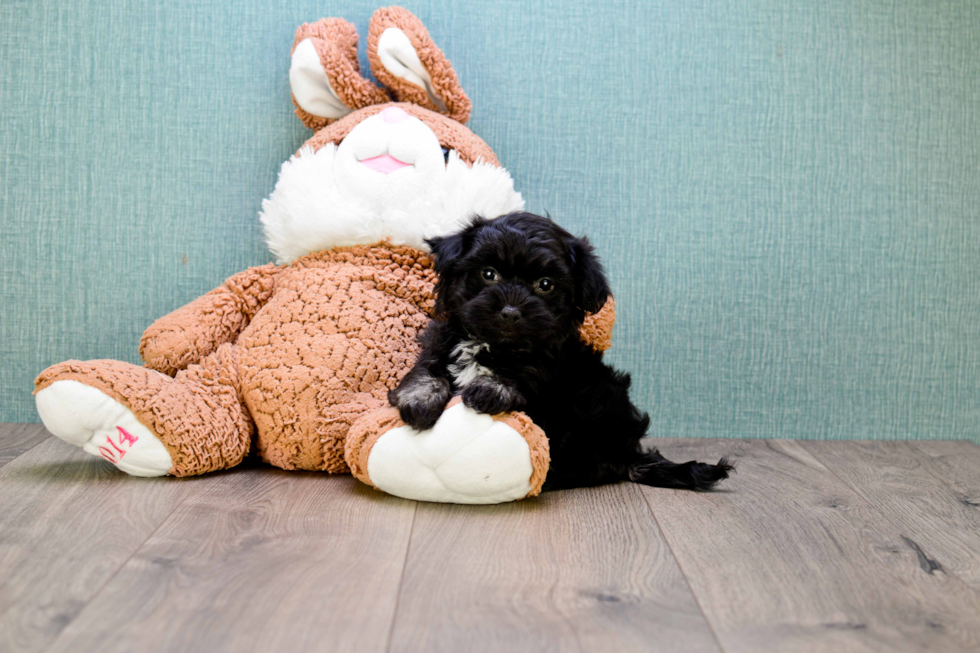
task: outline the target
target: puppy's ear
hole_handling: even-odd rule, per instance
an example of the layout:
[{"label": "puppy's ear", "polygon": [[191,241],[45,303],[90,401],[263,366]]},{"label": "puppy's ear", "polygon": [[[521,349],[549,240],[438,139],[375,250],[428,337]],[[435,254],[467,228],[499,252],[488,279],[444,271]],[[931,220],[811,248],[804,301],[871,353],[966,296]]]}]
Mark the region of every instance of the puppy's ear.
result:
[{"label": "puppy's ear", "polygon": [[448,236],[427,238],[425,242],[435,258],[434,269],[439,277],[435,289],[436,294],[435,309],[436,314],[446,314],[449,310],[451,289],[461,277],[465,276],[461,263],[464,256],[472,246],[478,231],[490,222],[482,217],[473,217],[469,224],[456,233]]},{"label": "puppy's ear", "polygon": [[602,308],[611,293],[602,265],[587,238],[573,238],[568,241],[570,251],[572,272],[575,284],[575,299],[577,307],[588,313],[596,313]]},{"label": "puppy's ear", "polygon": [[435,257],[434,270],[441,276],[445,275],[450,272],[459,258],[469,250],[478,231],[491,223],[490,221],[480,216],[472,216],[468,222],[463,222],[460,230],[449,236],[427,238],[425,242]]},{"label": "puppy's ear", "polygon": [[463,231],[449,236],[429,238],[425,241],[435,258],[434,269],[438,276],[435,288],[436,297],[434,306],[436,315],[444,315],[449,312],[449,301],[450,289],[454,283],[458,263],[464,252],[464,240]]},{"label": "puppy's ear", "polygon": [[442,276],[453,266],[453,262],[459,259],[462,255],[464,251],[464,244],[463,231],[449,236],[429,238],[425,241],[435,258],[434,267],[437,274]]}]

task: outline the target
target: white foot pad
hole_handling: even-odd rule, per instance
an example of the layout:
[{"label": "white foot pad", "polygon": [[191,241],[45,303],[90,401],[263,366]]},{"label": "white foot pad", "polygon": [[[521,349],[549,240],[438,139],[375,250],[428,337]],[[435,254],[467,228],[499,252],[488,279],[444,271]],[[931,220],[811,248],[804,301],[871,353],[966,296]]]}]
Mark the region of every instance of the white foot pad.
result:
[{"label": "white foot pad", "polygon": [[406,426],[393,429],[382,435],[371,450],[366,470],[373,484],[387,493],[404,498],[425,501],[468,504],[492,504],[516,500],[526,496],[531,489],[530,479],[533,469],[529,448],[524,438],[506,423],[495,421],[488,415],[478,413],[460,403],[445,411],[432,429],[420,432]]},{"label": "white foot pad", "polygon": [[146,477],[166,476],[172,466],[171,456],[157,436],[139,422],[128,408],[96,389],[73,380],[55,381],[36,395],[36,407],[43,423],[52,434],[69,443],[80,447],[88,453],[106,459],[127,474]]}]

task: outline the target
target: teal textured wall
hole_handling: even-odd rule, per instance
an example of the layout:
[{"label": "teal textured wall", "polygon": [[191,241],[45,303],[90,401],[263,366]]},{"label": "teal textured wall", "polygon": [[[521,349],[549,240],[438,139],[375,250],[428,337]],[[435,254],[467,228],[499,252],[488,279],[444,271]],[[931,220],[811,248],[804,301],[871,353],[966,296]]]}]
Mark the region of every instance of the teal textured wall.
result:
[{"label": "teal textured wall", "polygon": [[[515,2],[407,2],[451,58],[476,106],[470,126],[493,146],[534,211],[547,210],[573,231],[589,233],[607,262],[619,300],[620,319],[610,360],[634,372],[636,400],[653,416],[653,435],[826,438],[980,438],[980,4],[931,0],[869,1],[864,0]],[[233,272],[268,260],[256,213],[273,186],[279,166],[309,134],[293,116],[287,82],[288,52],[297,24],[333,14],[355,22],[363,36],[376,2],[129,0],[2,0],[0,15],[0,421],[35,421],[30,382],[43,367],[67,358],[118,358],[136,362],[139,335],[151,321],[217,285]]]}]

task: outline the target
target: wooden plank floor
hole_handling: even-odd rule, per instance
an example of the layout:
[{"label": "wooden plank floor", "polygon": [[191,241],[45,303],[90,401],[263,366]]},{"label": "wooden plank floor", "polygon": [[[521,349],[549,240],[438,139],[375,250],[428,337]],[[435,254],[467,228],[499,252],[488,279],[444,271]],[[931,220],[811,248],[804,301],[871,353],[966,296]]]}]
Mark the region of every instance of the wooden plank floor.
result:
[{"label": "wooden plank floor", "polygon": [[690,493],[625,484],[555,493],[502,506],[470,507],[416,503],[378,493],[350,479],[252,466],[193,479],[137,479],[118,473],[109,464],[48,436],[39,425],[0,425],[0,653],[115,651],[644,651],[684,652],[801,651],[980,651],[980,446],[966,442],[862,442],[726,440],[663,440],[658,443],[668,457],[711,459],[729,453],[739,472],[717,493]]}]

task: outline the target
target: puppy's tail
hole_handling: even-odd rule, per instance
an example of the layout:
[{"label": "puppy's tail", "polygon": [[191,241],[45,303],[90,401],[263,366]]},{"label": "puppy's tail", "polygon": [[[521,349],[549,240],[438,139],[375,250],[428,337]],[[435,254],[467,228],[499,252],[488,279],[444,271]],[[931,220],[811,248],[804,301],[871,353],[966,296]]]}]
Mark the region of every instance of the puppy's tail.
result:
[{"label": "puppy's tail", "polygon": [[655,448],[643,453],[638,461],[629,467],[629,479],[634,482],[656,487],[699,490],[708,490],[735,471],[734,465],[730,463],[726,457],[722,457],[715,465],[694,461],[675,463],[663,457]]}]

